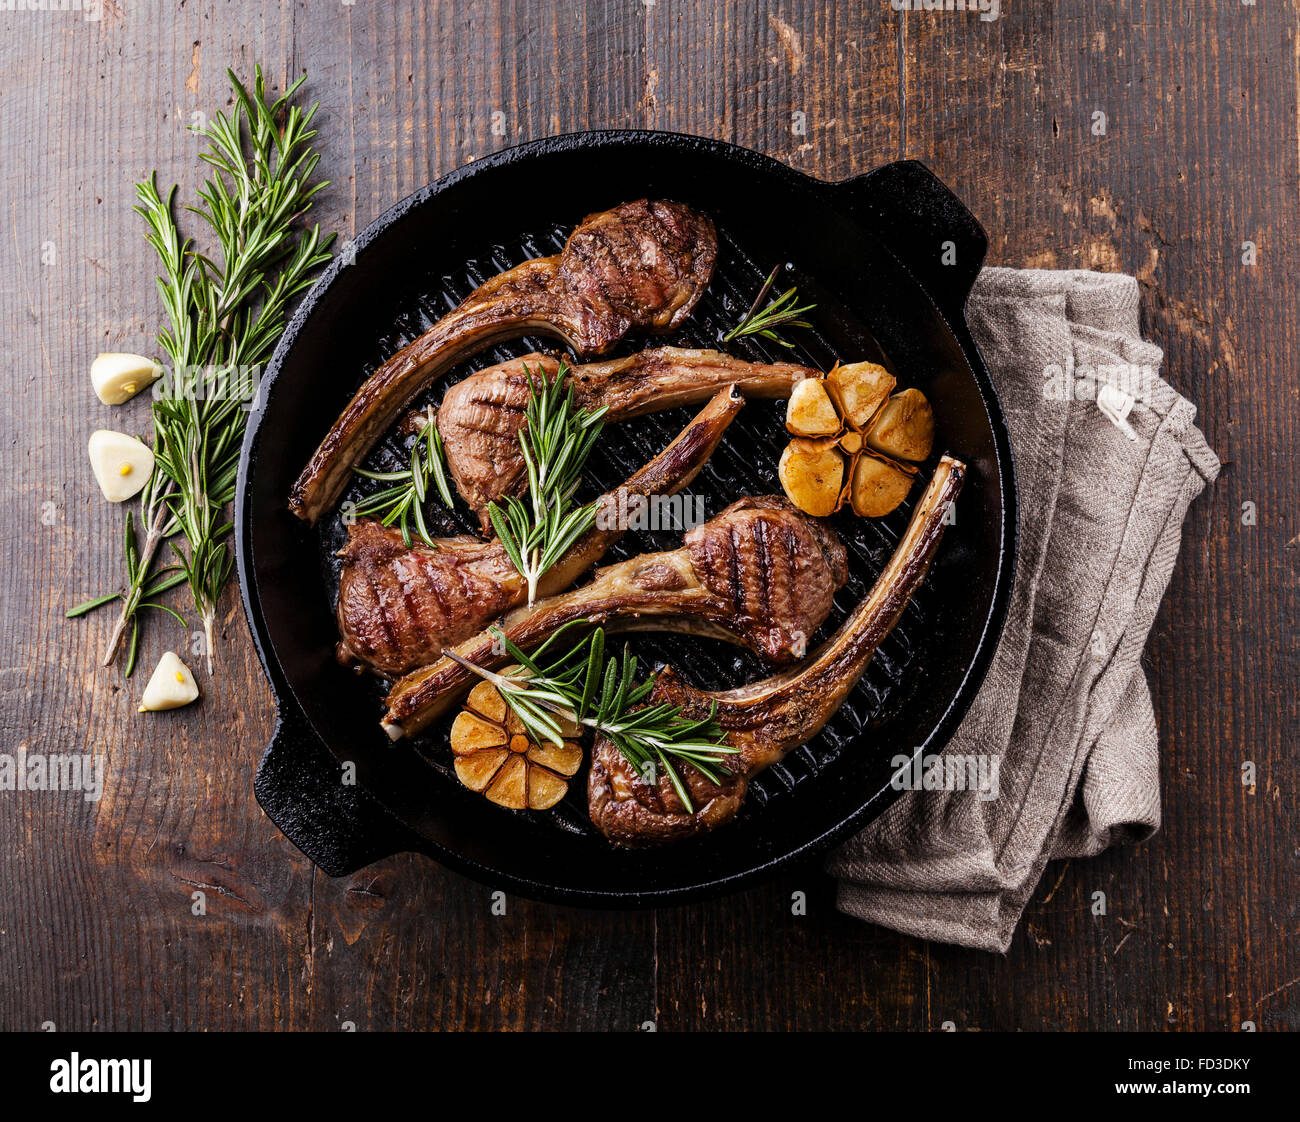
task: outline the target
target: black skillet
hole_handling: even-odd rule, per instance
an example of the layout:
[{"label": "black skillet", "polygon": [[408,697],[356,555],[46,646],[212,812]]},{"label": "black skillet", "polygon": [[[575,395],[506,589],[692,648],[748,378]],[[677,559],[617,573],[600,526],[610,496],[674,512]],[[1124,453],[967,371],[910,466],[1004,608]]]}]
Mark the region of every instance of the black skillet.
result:
[{"label": "black skillet", "polygon": [[[498,152],[456,171],[391,208],[338,257],[295,314],[271,362],[241,457],[236,517],[238,572],[247,615],[278,705],[278,724],[254,782],[258,800],[278,827],[326,873],[340,876],[396,851],[418,850],[493,886],[536,897],[595,906],[654,906],[733,890],[826,848],[880,814],[897,795],[890,782],[896,756],[938,751],[952,734],[981,683],[1003,624],[1014,565],[1017,508],[1010,445],[993,386],[964,322],[963,307],[987,248],[983,230],[944,185],[918,162],[898,162],[841,183],[819,182],[752,151],[713,140],[656,132],[610,131],[562,136]],[[378,726],[382,688],[334,663],[333,554],[343,532],[334,515],[312,530],[290,515],[285,502],[293,479],[364,376],[486,278],[528,257],[550,254],[584,215],[642,196],[679,199],[711,215],[720,233],[719,261],[710,289],[679,335],[651,342],[714,346],[745,309],[773,264],[817,306],[812,331],[792,330],[793,351],[741,339],[730,348],[755,358],[789,358],[826,368],[835,360],[875,359],[930,397],[937,415],[937,448],[966,461],[972,471],[927,583],[827,731],[759,778],[740,817],[710,836],[649,853],[617,850],[592,830],[583,815],[584,772],[556,810],[542,814],[503,811],[461,787],[450,770],[445,725],[417,741],[392,744]],[[775,492],[784,403],[751,402],[692,488],[710,516],[741,495]],[[912,501],[883,521],[836,515],[835,525],[848,546],[852,575],[819,639],[832,630],[872,583],[906,522]],[[587,468],[593,489],[618,482],[667,443],[692,413],[681,410],[608,428]],[[649,663],[669,660],[700,686],[719,688],[768,673],[747,656],[706,641],[638,636],[634,645]],[[429,392],[432,403],[460,373],[532,349],[561,349],[557,340],[533,339],[483,353]],[[608,560],[680,542],[680,529],[630,534]],[[370,460],[387,466],[403,453],[392,435]],[[428,509],[443,533],[471,523],[448,517],[434,501]],[[626,339],[616,353],[639,350],[648,340]]]}]

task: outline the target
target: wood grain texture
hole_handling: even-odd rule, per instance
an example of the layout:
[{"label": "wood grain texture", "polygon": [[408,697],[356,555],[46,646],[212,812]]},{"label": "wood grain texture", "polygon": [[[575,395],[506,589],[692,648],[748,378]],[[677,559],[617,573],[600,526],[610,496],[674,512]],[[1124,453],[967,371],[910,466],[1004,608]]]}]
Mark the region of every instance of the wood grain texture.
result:
[{"label": "wood grain texture", "polygon": [[[961,13],[894,13],[887,3],[704,2],[149,4],[105,0],[102,21],[69,12],[0,12],[0,148],[7,171],[0,242],[0,305],[6,330],[0,470],[9,518],[0,539],[0,725],[5,749],[101,751],[108,758],[105,797],[0,793],[0,1028],[361,1028],[836,1028],[959,1029],[1300,1027],[1297,778],[1297,511],[1298,81],[1295,4],[1012,3],[990,24]],[[191,116],[226,105],[225,66],[247,75],[259,60],[278,88],[304,70],[321,105],[322,221],[348,238],[408,192],[473,158],[523,140],[591,127],[657,127],[733,139],[822,177],[847,177],[903,155],[928,161],[989,230],[991,263],[1133,271],[1144,285],[1144,332],[1166,349],[1165,375],[1193,401],[1226,471],[1190,514],[1182,554],[1146,656],[1166,760],[1164,829],[1147,845],[1050,867],[1010,953],[1001,958],[921,943],[837,915],[831,882],[814,866],[728,900],[656,913],[603,914],[510,900],[493,916],[491,890],[408,855],[335,882],[316,873],[259,812],[250,785],[273,711],[233,590],[222,601],[220,678],[198,709],[144,719],[133,710],[140,687],[96,666],[111,620],[62,621],[67,606],[118,582],[120,513],[102,503],[85,467],[85,438],[95,426],[148,427],[146,403],[111,411],[89,393],[87,365],[98,350],[149,350],[160,314],[130,186],[153,170],[192,196],[200,175]],[[146,631],[142,664],[189,637],[160,617]],[[1110,914],[1094,919],[1087,906],[1094,890],[1108,893]],[[1245,760],[1259,768],[1253,792],[1239,782]],[[791,915],[791,893],[808,893],[808,915]],[[1242,265],[1242,242],[1258,244],[1258,264]],[[192,915],[193,892],[206,893],[207,915]],[[1093,112],[1106,113],[1105,136],[1092,134]]]}]

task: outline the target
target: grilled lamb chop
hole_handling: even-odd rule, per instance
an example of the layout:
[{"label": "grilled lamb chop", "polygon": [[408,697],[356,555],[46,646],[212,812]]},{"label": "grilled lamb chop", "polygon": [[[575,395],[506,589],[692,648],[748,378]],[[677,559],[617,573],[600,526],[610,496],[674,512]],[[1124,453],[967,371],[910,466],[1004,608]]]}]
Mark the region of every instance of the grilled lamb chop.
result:
[{"label": "grilled lamb chop", "polygon": [[560,255],[528,261],[488,281],[420,337],[383,363],[357,392],[312,457],[291,490],[290,509],[311,523],[335,502],[347,482],[351,470],[418,392],[465,357],[505,339],[532,332],[555,333],[579,355],[603,353],[632,328],[658,333],[674,330],[690,314],[711,277],[717,249],[716,233],[710,220],[678,203],[642,199],[588,217],[574,229]]},{"label": "grilled lamb chop", "polygon": [[[725,639],[753,650],[773,665],[787,664],[802,656],[807,641],[828,615],[834,593],[847,580],[846,552],[829,527],[802,514],[783,498],[768,496],[741,500],[685,535],[683,548],[643,555],[601,570],[587,586],[514,610],[501,623],[505,634],[522,649],[534,648],[566,623],[582,619],[615,630],[678,631]],[[476,678],[472,673],[447,656],[401,679],[388,694],[384,728],[393,739],[417,732],[447,711]],[[448,650],[483,668],[497,668],[507,660],[491,633],[485,632]]]},{"label": "grilled lamb chop", "polygon": [[[478,512],[485,532],[489,525],[487,503],[524,490],[527,475],[518,440],[533,382],[554,380],[560,364],[556,357],[532,354],[475,372],[446,390],[436,421],[453,481],[464,500]],[[721,386],[736,384],[747,397],[788,397],[795,383],[820,372],[790,363],[761,364],[748,362],[716,351],[660,348],[621,358],[570,367],[567,377],[578,407],[609,409],[605,421],[618,421],[706,400]]]},{"label": "grilled lamb chop", "polygon": [[[435,660],[449,646],[475,635],[496,617],[526,601],[527,586],[497,539],[487,543],[468,537],[438,539],[436,549],[418,543],[407,548],[399,530],[368,519],[354,523],[340,555],[344,560],[336,612],[342,638],[337,651],[341,663],[363,665],[387,677],[396,677]],[[689,484],[707,460],[745,401],[732,386],[719,391],[663,452],[614,491],[598,499],[606,511],[627,511],[630,519],[648,505],[649,496],[674,493]],[[543,597],[559,592],[592,566],[624,531],[598,515],[597,524],[544,575],[538,589]]]},{"label": "grilled lamb chop", "polygon": [[681,706],[686,716],[705,717],[716,702],[716,716],[729,744],[739,750],[721,765],[722,783],[719,787],[685,763],[678,769],[696,810],[688,812],[666,775],[655,776],[655,783],[646,783],[613,743],[598,736],[587,783],[591,821],[610,839],[624,845],[652,845],[701,834],[733,818],[743,801],[750,777],[816,735],[858,682],[882,640],[889,633],[925,575],[942,537],[944,514],[961,489],[965,466],[945,455],[940,462],[892,558],[866,598],[824,646],[802,666],[768,679],[727,691],[707,692],[690,687],[669,667],[660,674],[647,704],[664,701]]}]

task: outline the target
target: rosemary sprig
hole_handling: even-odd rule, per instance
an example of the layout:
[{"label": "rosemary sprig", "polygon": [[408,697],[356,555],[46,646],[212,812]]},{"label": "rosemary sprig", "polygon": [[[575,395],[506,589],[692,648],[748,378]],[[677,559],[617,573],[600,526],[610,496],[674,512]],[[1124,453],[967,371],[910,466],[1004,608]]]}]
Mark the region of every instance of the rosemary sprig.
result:
[{"label": "rosemary sprig", "polygon": [[448,509],[454,505],[446,474],[444,449],[436,426],[434,410],[429,406],[421,436],[413,445],[409,469],[395,472],[374,472],[359,468],[352,469],[360,476],[392,485],[372,493],[356,505],[351,514],[356,517],[384,512],[381,520],[384,525],[399,524],[405,545],[409,548],[412,542],[408,519],[413,517],[420,537],[428,546],[436,547],[425,522],[423,506],[431,479]]},{"label": "rosemary sprig", "polygon": [[815,303],[796,305],[797,287],[793,286],[760,310],[763,301],[771,290],[781,266],[777,265],[772,270],[745,316],[723,338],[724,342],[730,342],[739,336],[758,335],[787,348],[793,347],[792,343],[781,337],[777,329],[783,327],[811,328],[811,324],[801,317],[816,307]]},{"label": "rosemary sprig", "polygon": [[130,622],[130,638],[124,676],[130,678],[135,668],[139,634],[138,613],[144,609],[159,609],[171,615],[184,627],[184,620],[171,608],[155,601],[155,597],[185,581],[185,575],[176,564],[150,574],[147,560],[141,553],[137,542],[132,514],[128,510],[124,528],[124,552],[128,576],[128,589],[124,592],[114,592],[81,603],[66,612],[64,618],[76,618],[118,599],[128,602],[123,614]]},{"label": "rosemary sprig", "polygon": [[610,739],[645,782],[652,782],[658,768],[666,774],[689,814],[695,809],[675,764],[687,763],[717,786],[721,781],[716,769],[738,750],[726,743],[716,719],[716,702],[705,719],[683,717],[681,707],[664,702],[645,704],[655,685],[655,675],[636,683],[637,659],[625,645],[622,656],[605,659],[603,628],[597,628],[559,656],[547,658],[547,652],[570,627],[584,626],[586,621],[577,621],[560,628],[530,656],[521,650],[497,626],[490,630],[520,669],[508,675],[485,670],[448,649],[445,655],[493,684],[535,741],[550,740],[558,746],[564,741],[556,718],[579,723]]},{"label": "rosemary sprig", "polygon": [[[168,541],[202,622],[209,673],[213,667],[213,630],[217,601],[233,567],[225,507],[233,499],[240,447],[259,372],[285,328],[289,303],[311,283],[313,272],[328,259],[333,236],[323,237],[318,226],[298,232],[294,226],[326,182],[311,182],[319,157],[312,149],[314,105],[307,112],[290,103],[306,76],[269,103],[260,66],[251,92],[228,70],[236,101],[230,113],[218,112],[202,132],[209,145],[200,158],[215,170],[199,192],[200,206],[185,208],[211,228],[219,251],[208,256],[180,234],[173,214],[174,186],[163,199],[153,178],[136,186],[137,206],[162,269],[156,283],[169,322],[157,338],[172,367],[153,403],[155,470],[141,497],[141,517],[148,534],[133,562],[128,556],[128,585],[104,664],[113,661],[127,632],[139,635],[135,619],[158,547]],[[183,552],[172,539],[183,532],[189,548]]]},{"label": "rosemary sprig", "polygon": [[562,361],[553,380],[548,383],[542,370],[535,384],[532,373],[524,366],[530,389],[525,424],[519,435],[528,481],[527,503],[511,495],[503,504],[489,503],[488,512],[493,527],[512,563],[528,583],[528,604],[534,603],[539,579],[595,521],[596,502],[574,508],[573,501],[584,464],[600,432],[606,406],[593,411],[576,407],[572,387],[566,384],[567,367]]}]

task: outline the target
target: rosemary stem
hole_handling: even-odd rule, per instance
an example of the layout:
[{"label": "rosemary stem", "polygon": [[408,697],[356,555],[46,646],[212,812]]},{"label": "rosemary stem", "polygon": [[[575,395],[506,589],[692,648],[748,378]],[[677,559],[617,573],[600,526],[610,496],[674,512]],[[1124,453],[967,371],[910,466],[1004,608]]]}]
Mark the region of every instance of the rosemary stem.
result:
[{"label": "rosemary stem", "polygon": [[211,677],[214,673],[214,645],[213,634],[215,615],[215,605],[205,604],[202,613],[202,620],[205,639],[205,650],[208,672]]},{"label": "rosemary stem", "polygon": [[540,573],[540,566],[541,558],[539,549],[535,549],[531,553],[527,576],[528,592],[527,604],[531,607],[535,602]]},{"label": "rosemary stem", "polygon": [[112,632],[101,664],[106,667],[112,665],[119,654],[132,620],[138,607],[144,585],[148,578],[154,556],[165,537],[164,530],[170,518],[170,513],[166,499],[175,486],[170,483],[158,498],[158,504],[153,519],[148,528],[145,540],[142,547],[138,569],[123,598],[123,605]]},{"label": "rosemary stem", "polygon": [[[746,313],[741,322],[752,319],[761,306],[763,301],[773,286],[781,266],[777,264],[772,270],[761,287],[755,299]],[[725,341],[729,341],[737,334],[739,327],[731,331],[724,337]]]},{"label": "rosemary stem", "polygon": [[[464,658],[450,649],[444,649],[443,655],[473,673],[481,677],[499,690],[509,691],[518,687],[518,683],[510,678],[486,669]],[[568,721],[582,724],[597,731],[604,731],[603,727],[593,717],[578,718],[574,710],[542,698],[533,700],[532,704]]]}]

